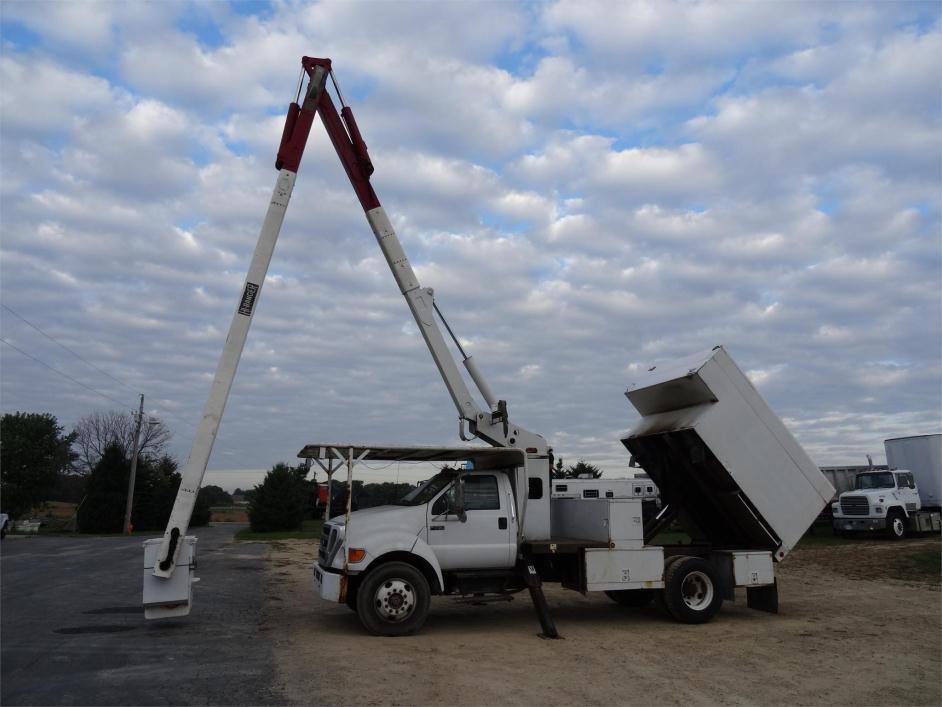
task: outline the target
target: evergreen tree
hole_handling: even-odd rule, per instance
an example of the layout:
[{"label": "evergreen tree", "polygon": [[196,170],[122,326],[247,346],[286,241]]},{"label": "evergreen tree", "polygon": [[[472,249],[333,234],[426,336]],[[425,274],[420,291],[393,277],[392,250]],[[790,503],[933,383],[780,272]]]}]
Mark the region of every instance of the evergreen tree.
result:
[{"label": "evergreen tree", "polygon": [[79,510],[77,520],[80,533],[120,533],[122,530],[130,469],[130,462],[125,456],[120,445],[113,444],[106,447],[101,457],[90,473],[86,488],[86,497]]},{"label": "evergreen tree", "polygon": [[307,514],[309,502],[309,489],[304,477],[294,469],[283,463],[278,463],[268,472],[262,483],[253,489],[249,506],[249,517],[252,530],[256,532],[269,532],[283,530],[294,530],[299,528]]}]

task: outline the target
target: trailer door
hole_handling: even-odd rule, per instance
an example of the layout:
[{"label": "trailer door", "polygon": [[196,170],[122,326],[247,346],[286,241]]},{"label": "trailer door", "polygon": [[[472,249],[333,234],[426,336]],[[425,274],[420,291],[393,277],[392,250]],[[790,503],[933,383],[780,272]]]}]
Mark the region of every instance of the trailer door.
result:
[{"label": "trailer door", "polygon": [[462,522],[454,511],[456,486],[452,485],[430,505],[427,541],[435,553],[442,570],[510,567],[514,564],[515,552],[516,529],[508,507],[510,500],[509,493],[501,490],[506,481],[494,474],[469,474],[464,480],[464,505],[467,522]]}]

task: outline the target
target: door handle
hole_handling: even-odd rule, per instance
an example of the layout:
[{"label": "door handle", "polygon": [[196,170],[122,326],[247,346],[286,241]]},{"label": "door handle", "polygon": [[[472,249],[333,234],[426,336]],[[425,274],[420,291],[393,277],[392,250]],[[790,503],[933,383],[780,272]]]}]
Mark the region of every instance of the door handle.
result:
[{"label": "door handle", "polygon": [[505,517],[499,517],[498,520],[498,525],[499,529],[503,530],[507,529],[508,525],[507,524],[507,518]]},{"label": "door handle", "polygon": [[431,531],[438,530],[444,530],[446,526],[442,525],[434,525],[429,527],[430,532]]}]

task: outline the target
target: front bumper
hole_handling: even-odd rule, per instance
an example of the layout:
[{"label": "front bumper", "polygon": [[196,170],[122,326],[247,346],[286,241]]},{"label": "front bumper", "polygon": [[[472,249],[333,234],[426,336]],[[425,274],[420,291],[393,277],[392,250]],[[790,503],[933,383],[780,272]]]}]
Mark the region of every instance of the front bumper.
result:
[{"label": "front bumper", "polygon": [[844,531],[865,531],[882,530],[886,528],[886,518],[859,518],[835,517],[833,520],[833,526],[835,530]]},{"label": "front bumper", "polygon": [[342,601],[345,594],[346,577],[335,570],[326,570],[314,562],[313,569],[313,583],[315,592],[324,600],[338,603]]}]

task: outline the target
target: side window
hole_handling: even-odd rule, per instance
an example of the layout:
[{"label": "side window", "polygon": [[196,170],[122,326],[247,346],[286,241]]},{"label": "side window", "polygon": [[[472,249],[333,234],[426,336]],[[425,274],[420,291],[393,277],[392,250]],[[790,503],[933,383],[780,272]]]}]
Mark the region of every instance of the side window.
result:
[{"label": "side window", "polygon": [[528,478],[528,499],[535,500],[543,498],[543,486],[542,479],[530,477],[532,478]]},{"label": "side window", "polygon": [[492,475],[480,475],[478,476],[470,476],[465,479],[464,490],[464,506],[466,511],[479,510],[499,510],[501,505],[496,477]]},{"label": "side window", "polygon": [[915,487],[914,479],[911,473],[903,474],[901,480],[901,485],[905,486],[911,489]]}]

